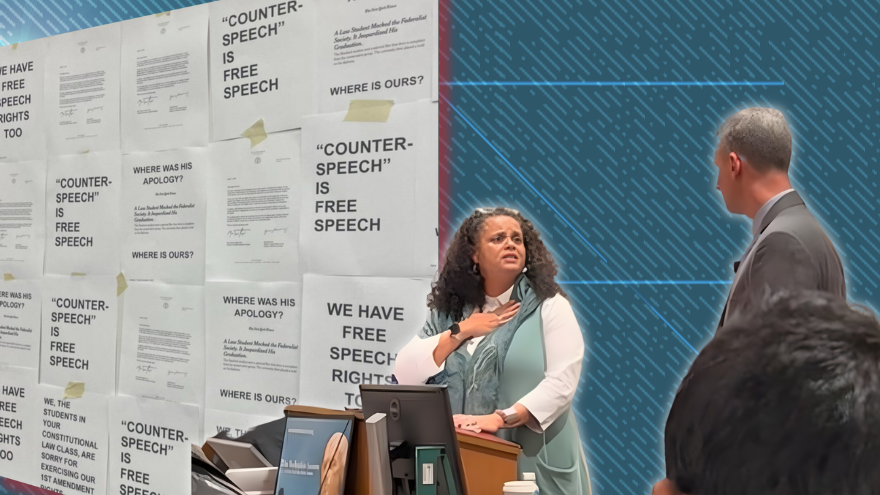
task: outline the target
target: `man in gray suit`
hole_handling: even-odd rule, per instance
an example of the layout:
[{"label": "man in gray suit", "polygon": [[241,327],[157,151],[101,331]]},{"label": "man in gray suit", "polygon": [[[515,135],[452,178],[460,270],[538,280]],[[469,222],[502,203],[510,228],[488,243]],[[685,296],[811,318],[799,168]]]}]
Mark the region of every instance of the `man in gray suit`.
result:
[{"label": "man in gray suit", "polygon": [[824,291],[845,299],[846,295],[843,267],[834,246],[791,185],[788,176],[792,145],[791,135],[784,117],[778,110],[767,108],[747,108],[726,119],[719,132],[720,138],[714,161],[719,170],[717,186],[724,198],[727,209],[732,213],[746,215],[753,220],[752,231],[753,239],[740,261],[734,264],[735,277],[718,328],[736,313],[751,307],[769,294],[783,289]]}]

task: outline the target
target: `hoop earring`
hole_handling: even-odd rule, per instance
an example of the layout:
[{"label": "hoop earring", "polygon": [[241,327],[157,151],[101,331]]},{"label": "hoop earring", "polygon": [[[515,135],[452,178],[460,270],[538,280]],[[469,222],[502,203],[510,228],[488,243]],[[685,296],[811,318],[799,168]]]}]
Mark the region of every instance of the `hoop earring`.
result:
[{"label": "hoop earring", "polygon": [[475,263],[472,268],[472,270],[475,275],[479,275],[479,271],[478,264]]}]

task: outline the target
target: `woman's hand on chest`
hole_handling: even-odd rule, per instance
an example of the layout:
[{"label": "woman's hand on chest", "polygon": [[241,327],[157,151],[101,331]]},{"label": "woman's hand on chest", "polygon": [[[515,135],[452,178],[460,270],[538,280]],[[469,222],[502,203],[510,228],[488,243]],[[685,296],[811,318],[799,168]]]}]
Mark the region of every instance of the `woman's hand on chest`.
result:
[{"label": "woman's hand on chest", "polygon": [[476,312],[472,313],[468,318],[459,323],[459,327],[464,338],[475,338],[484,336],[507,323],[516,315],[520,307],[520,303],[512,300],[505,304],[488,313]]}]

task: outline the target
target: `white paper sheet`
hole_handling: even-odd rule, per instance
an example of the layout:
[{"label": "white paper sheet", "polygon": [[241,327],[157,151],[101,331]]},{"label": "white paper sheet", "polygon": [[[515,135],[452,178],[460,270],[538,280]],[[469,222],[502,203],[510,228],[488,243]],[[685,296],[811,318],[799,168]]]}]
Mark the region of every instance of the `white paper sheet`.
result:
[{"label": "white paper sheet", "polygon": [[0,365],[0,418],[0,476],[33,485],[39,485],[39,479],[34,462],[40,420],[37,416],[39,403],[37,378],[37,370],[32,368],[18,368]]},{"label": "white paper sheet", "polygon": [[116,277],[79,277],[45,276],[42,289],[42,349],[40,363],[40,383],[64,387],[70,382],[84,382],[87,391],[102,394],[114,394],[116,389],[117,291]]},{"label": "white paper sheet", "polygon": [[86,391],[82,397],[74,399],[64,399],[64,388],[42,385],[38,389],[37,399],[40,422],[37,436],[32,440],[39,453],[31,459],[40,478],[38,486],[59,493],[87,493],[91,495],[104,495],[111,492],[107,490],[108,440],[108,396]]},{"label": "white paper sheet", "polygon": [[390,384],[397,353],[423,327],[427,314],[426,297],[430,290],[430,279],[376,278],[324,276],[306,274],[304,280],[300,396],[302,404],[327,408],[360,407],[359,384]]},{"label": "white paper sheet", "polygon": [[71,32],[48,38],[45,79],[47,142],[50,156],[90,151],[115,150],[120,149],[120,22]]},{"label": "white paper sheet", "polygon": [[409,0],[405,2],[391,2],[387,0],[325,0],[319,3],[319,29],[316,35],[316,61],[318,112],[323,113],[347,110],[351,99],[380,99],[393,100],[398,103],[430,98],[432,94],[432,60],[436,49],[433,39],[433,0]]},{"label": "white paper sheet", "polygon": [[[436,243],[437,220],[430,208],[416,207],[420,203],[436,202],[437,176],[437,156],[426,159],[421,149],[436,150],[437,132],[425,133],[426,121],[435,115],[428,99],[394,106],[386,123],[343,122],[343,113],[310,116],[305,121],[302,133],[302,165],[303,197],[300,230],[301,269],[305,273],[371,276],[431,276],[436,270],[436,247],[428,251],[430,243]],[[418,197],[416,193],[419,181],[419,190],[428,196]]]},{"label": "white paper sheet", "polygon": [[205,437],[200,440],[203,445],[207,438],[213,437],[223,432],[227,432],[230,438],[238,438],[257,426],[282,418],[284,415],[282,408],[276,416],[263,416],[237,413],[210,409],[206,409],[205,414],[204,433]]},{"label": "white paper sheet", "polygon": [[140,398],[122,396],[109,398],[109,431],[110,459],[108,491],[115,494],[182,494],[191,493],[191,444],[198,440],[199,410],[194,406]]},{"label": "white paper sheet", "polygon": [[0,273],[8,273],[19,279],[39,279],[43,273],[43,263],[45,244],[45,204],[46,164],[45,160],[11,163],[0,163]]},{"label": "white paper sheet", "polygon": [[249,140],[243,139],[214,143],[210,147],[211,166],[208,175],[208,199],[206,257],[206,280],[284,281],[300,281],[298,248],[300,192],[300,132],[274,133],[251,150]]},{"label": "white paper sheet", "polygon": [[122,147],[124,152],[165,150],[185,147],[206,146],[209,140],[208,75],[207,51],[209,7],[205,4],[172,11],[162,16],[150,15],[122,22],[121,76],[122,112]]},{"label": "white paper sheet", "polygon": [[207,282],[205,295],[206,313],[206,408],[266,416],[282,416],[284,407],[298,402],[300,359],[301,283],[290,283]]},{"label": "white paper sheet", "polygon": [[425,146],[420,146],[418,155],[419,165],[417,170],[415,195],[416,199],[416,215],[421,233],[418,237],[417,253],[426,258],[416,260],[417,266],[430,266],[432,277],[436,272],[439,266],[439,116],[439,103],[431,103],[425,112],[428,116],[420,120],[421,127],[420,134],[434,137],[423,139]]},{"label": "white paper sheet", "polygon": [[302,116],[314,113],[316,108],[313,92],[314,52],[313,48],[316,4],[311,2],[266,0],[227,0],[210,4],[210,69],[213,141],[235,138],[260,119],[264,120],[266,133],[300,128]]},{"label": "white paper sheet", "polygon": [[45,39],[36,40],[0,48],[0,162],[43,159],[47,156],[45,144],[44,85],[44,65],[47,43]]},{"label": "white paper sheet", "polygon": [[119,231],[119,219],[121,176],[121,156],[117,150],[50,157],[48,166],[46,207],[47,231],[45,274],[59,274],[84,273],[90,275],[115,275],[119,273],[120,236]]},{"label": "white paper sheet", "polygon": [[121,267],[129,281],[158,281],[177,284],[200,285],[204,283],[206,203],[206,187],[209,164],[207,148],[184,148],[178,150],[149,153],[136,153],[123,156],[122,179],[122,234]]},{"label": "white paper sheet", "polygon": [[129,395],[198,405],[203,403],[205,359],[203,287],[131,282],[125,293],[126,301],[124,310],[119,375],[119,393]]},{"label": "white paper sheet", "polygon": [[439,53],[440,49],[439,40],[439,0],[433,0],[433,38],[434,42],[433,57],[433,73],[432,78],[433,82],[432,87],[432,101],[438,102],[439,98]]},{"label": "white paper sheet", "polygon": [[41,298],[39,281],[15,280],[0,281],[0,362],[9,365],[37,369],[39,365],[41,332]]}]

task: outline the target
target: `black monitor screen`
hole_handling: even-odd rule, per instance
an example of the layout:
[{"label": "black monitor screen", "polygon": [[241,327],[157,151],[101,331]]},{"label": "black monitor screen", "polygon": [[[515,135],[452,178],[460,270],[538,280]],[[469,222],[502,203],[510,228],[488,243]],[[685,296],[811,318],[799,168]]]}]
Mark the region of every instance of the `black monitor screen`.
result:
[{"label": "black monitor screen", "polygon": [[365,419],[376,413],[385,413],[389,445],[394,447],[405,443],[411,456],[415,446],[445,446],[458,494],[465,494],[462,480],[458,441],[454,427],[448,393],[445,386],[422,385],[418,386],[390,385],[360,385],[361,397]]}]

